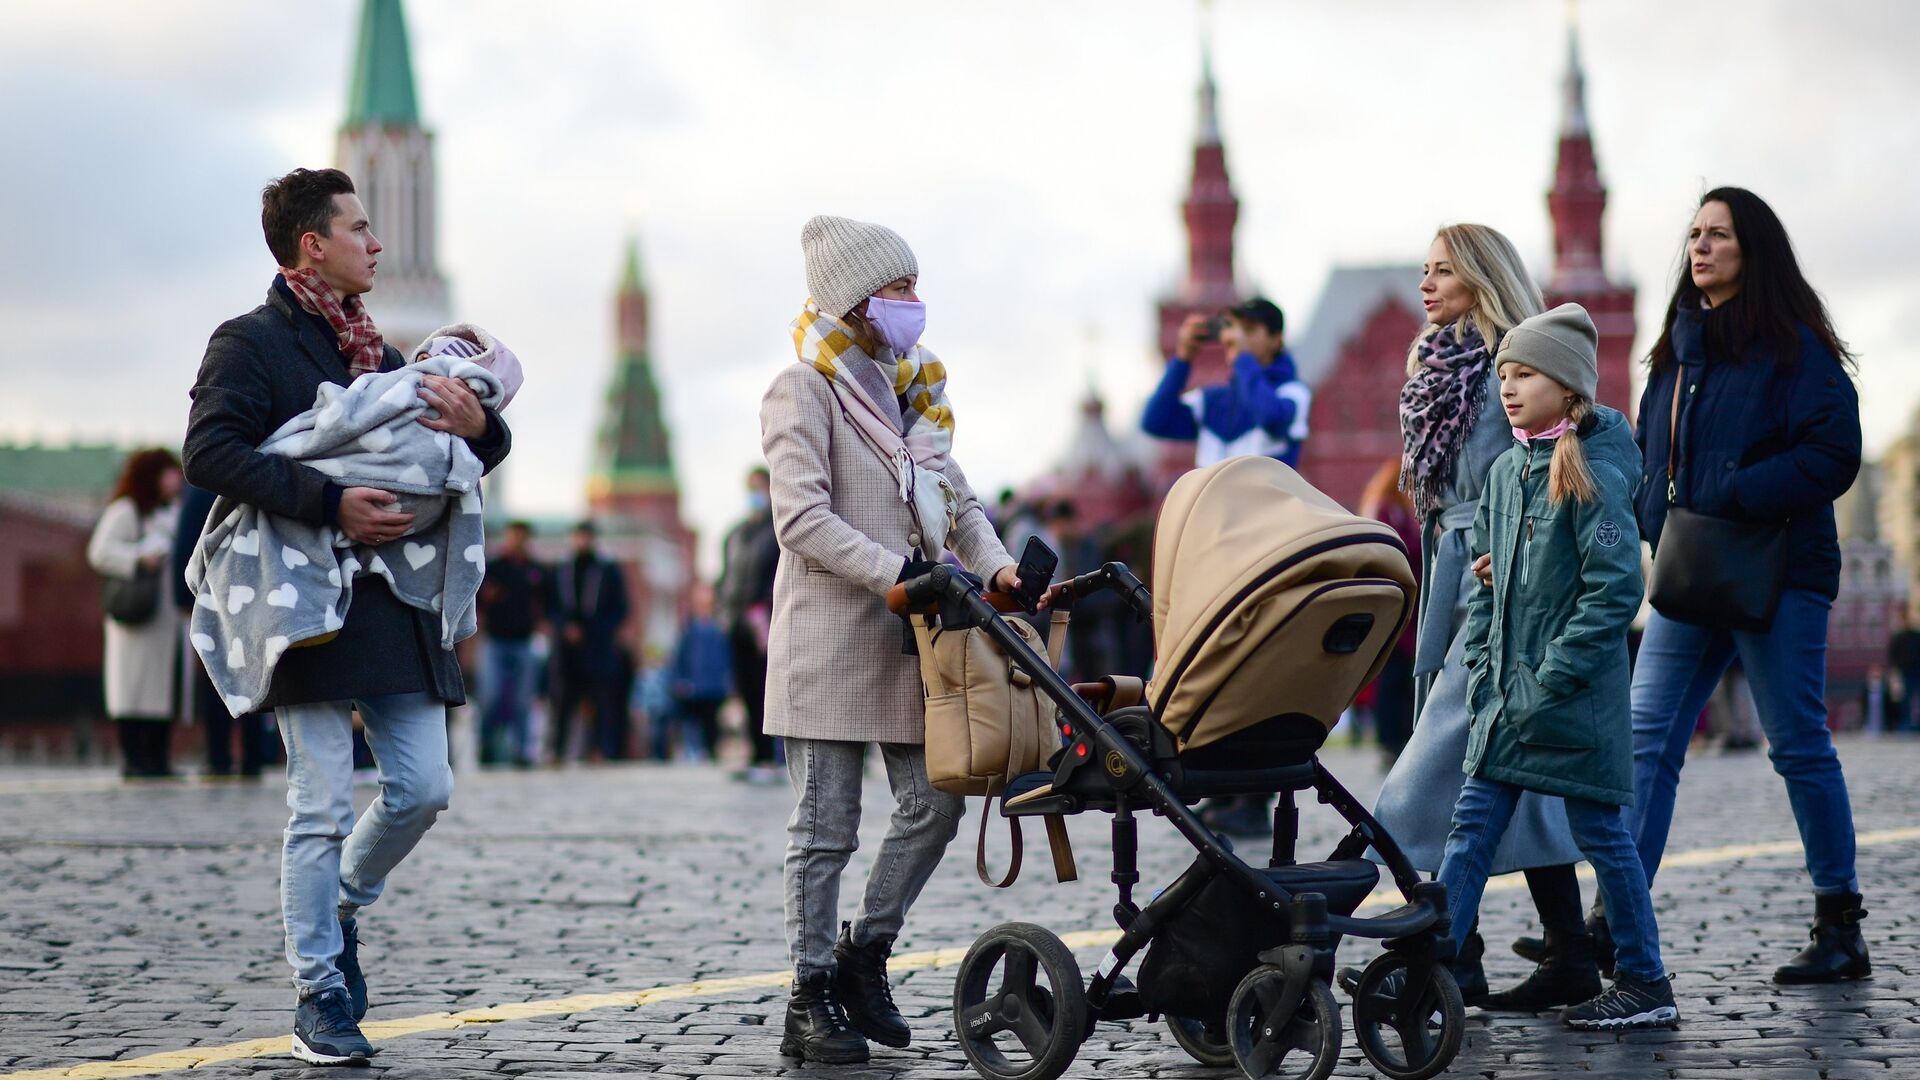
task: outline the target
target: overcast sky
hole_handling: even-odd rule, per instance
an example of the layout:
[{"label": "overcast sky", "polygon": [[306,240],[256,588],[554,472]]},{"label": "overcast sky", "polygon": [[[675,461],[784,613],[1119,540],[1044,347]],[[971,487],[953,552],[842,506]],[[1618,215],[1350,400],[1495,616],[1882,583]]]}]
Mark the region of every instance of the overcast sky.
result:
[{"label": "overcast sky", "polygon": [[[739,477],[758,457],[759,394],[792,352],[785,328],[805,295],[797,237],[803,220],[822,211],[889,223],[917,250],[931,346],[947,361],[959,424],[956,453],[983,490],[1024,479],[1059,452],[1089,381],[1106,393],[1116,425],[1130,424],[1160,366],[1153,354],[1152,300],[1179,276],[1185,252],[1179,213],[1194,132],[1200,25],[1193,6],[1166,0],[910,5],[413,0],[407,4],[420,106],[437,137],[442,251],[458,317],[490,327],[524,358],[529,381],[507,416],[517,433],[507,496],[520,514],[576,513],[612,350],[611,301],[624,233],[637,229],[653,295],[654,347],[689,519],[711,541],[741,507]],[[9,217],[0,242],[0,438],[179,441],[192,376],[212,327],[260,302],[273,270],[258,229],[258,188],[292,166],[332,163],[359,2],[9,0],[0,12],[0,202]],[[1869,450],[1891,442],[1920,398],[1920,266],[1906,257],[1920,247],[1920,64],[1920,5],[1904,2],[1606,0],[1581,10],[1590,115],[1611,200],[1605,225],[1609,267],[1640,285],[1640,353],[1649,347],[1695,200],[1711,184],[1750,186],[1775,206],[1860,360]],[[1542,195],[1551,178],[1566,16],[1559,0],[1496,0],[1444,5],[1397,0],[1219,0],[1212,16],[1222,126],[1241,210],[1240,270],[1304,325],[1331,264],[1419,261],[1437,224],[1478,220],[1507,231],[1544,275],[1551,239]]]}]

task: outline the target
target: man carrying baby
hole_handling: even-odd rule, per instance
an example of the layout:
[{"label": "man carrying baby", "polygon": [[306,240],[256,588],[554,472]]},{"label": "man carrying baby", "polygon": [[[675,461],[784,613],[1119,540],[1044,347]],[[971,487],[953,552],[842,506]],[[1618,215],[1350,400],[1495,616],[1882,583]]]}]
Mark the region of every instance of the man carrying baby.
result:
[{"label": "man carrying baby", "polygon": [[[357,911],[378,898],[388,876],[447,806],[453,784],[447,756],[446,709],[465,701],[461,673],[451,648],[443,648],[438,616],[401,603],[377,575],[357,578],[350,608],[336,637],[287,651],[279,658],[264,707],[272,707],[287,750],[289,819],[283,847],[282,900],[287,952],[298,996],[292,1043],[293,1056],[317,1065],[362,1062],[376,1052],[357,1027],[367,1008],[367,987],[357,959]],[[219,326],[209,342],[194,388],[183,458],[189,482],[262,511],[337,530],[356,544],[377,545],[407,534],[413,515],[389,509],[395,494],[370,487],[342,486],[308,465],[256,449],[288,420],[312,408],[321,383],[347,384],[362,374],[399,368],[403,356],[384,342],[359,298],[373,288],[380,245],[349,177],[336,169],[298,169],[268,184],[262,194],[262,227],[278,268],[264,304]],[[417,422],[464,440],[488,471],[507,456],[511,434],[462,380],[424,374],[419,395],[431,411]],[[352,714],[357,708],[378,766],[380,794],[356,822],[352,802]]]}]

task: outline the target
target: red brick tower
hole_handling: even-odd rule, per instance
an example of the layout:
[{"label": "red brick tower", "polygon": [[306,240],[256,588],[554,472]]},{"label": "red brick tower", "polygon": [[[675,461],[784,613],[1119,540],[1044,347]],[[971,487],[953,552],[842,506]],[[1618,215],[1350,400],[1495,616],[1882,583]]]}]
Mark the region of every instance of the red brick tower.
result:
[{"label": "red brick tower", "polygon": [[[1189,191],[1182,207],[1188,238],[1188,269],[1177,291],[1158,302],[1159,352],[1161,357],[1171,356],[1179,326],[1192,313],[1211,315],[1237,302],[1233,235],[1240,205],[1229,180],[1216,105],[1216,87],[1211,69],[1210,50],[1203,45],[1198,124]],[[1227,376],[1227,360],[1219,344],[1207,344],[1197,352],[1189,385],[1195,387],[1223,383]],[[1164,491],[1178,475],[1193,466],[1193,444],[1170,442],[1163,444],[1155,470],[1159,489]]]},{"label": "red brick tower", "polygon": [[1585,82],[1575,25],[1568,25],[1568,59],[1563,84],[1563,110],[1554,183],[1546,198],[1554,228],[1554,266],[1543,293],[1549,306],[1571,301],[1583,305],[1592,316],[1599,334],[1599,394],[1601,402],[1632,415],[1637,399],[1632,390],[1635,287],[1610,281],[1604,267],[1602,219],[1608,194],[1599,172],[1585,105]]}]

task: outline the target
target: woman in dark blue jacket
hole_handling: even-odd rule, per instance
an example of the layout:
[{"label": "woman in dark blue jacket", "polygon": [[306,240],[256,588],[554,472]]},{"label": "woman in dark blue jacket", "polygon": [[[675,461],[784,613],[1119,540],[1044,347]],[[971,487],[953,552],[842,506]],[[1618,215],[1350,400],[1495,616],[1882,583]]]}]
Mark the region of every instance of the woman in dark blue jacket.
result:
[{"label": "woman in dark blue jacket", "polygon": [[[1637,659],[1631,693],[1634,741],[1634,834],[1650,882],[1666,846],[1678,780],[1698,713],[1736,653],[1748,672],[1775,771],[1784,779],[1803,843],[1817,905],[1812,944],[1774,974],[1777,983],[1828,982],[1868,975],[1849,795],[1826,724],[1824,683],[1829,613],[1838,588],[1840,565],[1833,502],[1853,484],[1862,457],[1858,401],[1845,346],[1835,335],[1823,302],[1802,276],[1784,228],[1769,206],[1749,191],[1725,186],[1706,193],[1694,221],[1663,334],[1655,346],[1639,412],[1639,442],[1645,466],[1636,506],[1640,532],[1658,550],[1669,504],[1723,519],[1786,525],[1787,568],[1777,613],[1766,632],[1749,632],[1683,622],[1652,613]],[[1675,391],[1679,391],[1677,472],[1669,495],[1668,463]]]}]

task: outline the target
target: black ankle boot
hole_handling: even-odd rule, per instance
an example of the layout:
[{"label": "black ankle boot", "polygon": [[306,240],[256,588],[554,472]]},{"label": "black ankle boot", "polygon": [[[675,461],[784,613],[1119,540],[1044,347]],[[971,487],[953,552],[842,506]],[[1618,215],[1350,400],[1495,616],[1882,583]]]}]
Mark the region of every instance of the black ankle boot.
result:
[{"label": "black ankle boot", "polygon": [[785,1056],[829,1064],[846,1064],[868,1062],[868,1047],[865,1039],[848,1025],[847,1018],[834,992],[832,976],[824,972],[817,972],[793,983],[780,1050]]},{"label": "black ankle boot", "polygon": [[1774,973],[1774,982],[1784,984],[1827,983],[1869,977],[1871,970],[1867,947],[1858,925],[1867,913],[1861,906],[1864,897],[1854,892],[1830,895],[1816,895],[1816,917],[1810,933],[1812,943]]},{"label": "black ankle boot", "polygon": [[1484,940],[1476,929],[1470,933],[1451,966],[1462,995],[1463,1002],[1468,1005],[1481,1005],[1488,996],[1489,988],[1483,965],[1485,946]]},{"label": "black ankle boot", "polygon": [[1544,941],[1545,952],[1535,971],[1519,984],[1507,990],[1489,994],[1482,1004],[1483,1008],[1494,1011],[1539,1012],[1547,1009],[1581,1003],[1596,997],[1604,990],[1595,959],[1593,937],[1585,933],[1569,937],[1560,937],[1549,933]]},{"label": "black ankle boot", "polygon": [[835,989],[852,1027],[871,1040],[893,1048],[907,1047],[911,1039],[910,1028],[893,1003],[886,967],[894,939],[886,936],[856,947],[853,942],[849,923],[843,922],[842,931],[834,949],[836,968],[834,980]]}]

